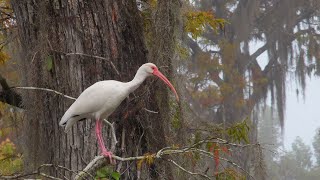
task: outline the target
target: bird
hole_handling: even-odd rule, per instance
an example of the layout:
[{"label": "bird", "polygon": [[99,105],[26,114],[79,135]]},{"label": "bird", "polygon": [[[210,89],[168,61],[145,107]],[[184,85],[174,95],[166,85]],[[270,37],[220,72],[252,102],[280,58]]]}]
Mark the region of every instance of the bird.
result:
[{"label": "bird", "polygon": [[125,98],[129,96],[129,94],[136,90],[145,80],[148,76],[156,76],[159,78],[172,90],[176,97],[177,101],[179,101],[179,97],[174,87],[171,83],[159,70],[155,64],[151,63],[145,63],[138,69],[134,77],[131,81],[127,82],[122,82],[113,80],[109,80],[99,81],[95,83],[83,91],[75,101],[68,109],[62,117],[59,123],[60,126],[64,127],[66,133],[68,132],[74,124],[81,120],[88,119],[96,119],[95,131],[97,140],[101,151],[103,156],[109,158],[112,163],[112,152],[107,150],[104,144],[101,131],[102,125],[102,120],[107,118],[112,114]]}]

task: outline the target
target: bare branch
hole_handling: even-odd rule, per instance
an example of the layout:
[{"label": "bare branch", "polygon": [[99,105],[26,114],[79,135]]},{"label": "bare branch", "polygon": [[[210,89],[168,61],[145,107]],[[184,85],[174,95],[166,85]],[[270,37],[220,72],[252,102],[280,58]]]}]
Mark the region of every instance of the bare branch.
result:
[{"label": "bare branch", "polygon": [[[167,161],[171,163],[183,171],[191,175],[200,176],[204,178],[211,179],[211,177],[203,173],[192,172],[186,169],[173,160],[167,158],[168,155],[171,155],[197,152],[207,157],[212,158],[217,158],[213,153],[202,149],[197,148],[197,146],[210,142],[214,142],[220,144],[239,147],[242,148],[253,146],[260,146],[260,144],[249,144],[245,145],[230,143],[225,140],[217,138],[212,138],[200,141],[188,147],[183,148],[179,149],[172,147],[166,147],[160,150],[156,153],[149,155],[140,156],[132,157],[120,157],[112,154],[112,158],[116,160],[121,162],[136,161],[142,160],[150,158],[163,160]],[[91,174],[95,173],[99,169],[107,164],[107,159],[103,156],[97,156],[81,171],[73,171],[65,167],[57,165],[49,164],[43,164],[34,172],[22,175],[4,176],[0,176],[0,178],[5,179],[16,179],[30,176],[35,175],[39,175],[49,179],[59,180],[61,179],[46,174],[41,172],[41,169],[45,167],[53,167],[57,169],[61,169],[65,171],[71,172],[76,174],[75,180],[82,179],[87,179],[89,175],[93,180],[94,178]],[[255,178],[252,175],[239,165],[226,158],[219,156],[218,158],[234,166],[242,171],[248,175],[253,179]],[[105,120],[105,121],[111,128],[111,132],[114,126],[109,122]],[[166,158],[163,157],[166,156]]]},{"label": "bare branch", "polygon": [[144,108],[142,109],[150,113],[158,114],[158,112],[154,111]]},{"label": "bare branch", "polygon": [[[266,43],[252,54],[250,57],[249,61],[246,65],[246,67],[250,66],[255,60],[256,62],[256,58],[266,51],[266,49],[267,51],[270,45],[270,42],[268,42]],[[315,32],[313,28],[309,28],[311,29],[307,29],[301,30],[293,34],[288,34],[288,43],[292,42],[293,41],[300,36],[305,34],[310,33],[314,35],[317,35],[313,32]]]},{"label": "bare branch", "polygon": [[91,55],[82,53],[63,53],[66,55],[64,56],[77,55],[89,57],[96,58],[96,59],[100,59],[108,61],[114,70],[116,71],[117,75],[121,75],[120,74],[116,67],[113,63],[113,62],[106,58],[98,56]]},{"label": "bare branch", "polygon": [[118,142],[116,136],[114,125],[114,124],[109,122],[108,120],[104,119],[102,120],[109,125],[111,130],[112,137],[113,139],[112,138],[111,152],[113,152],[115,150],[116,146],[116,145]]},{"label": "bare branch", "polygon": [[[74,173],[76,174],[77,172],[71,170],[65,167],[59,165],[49,164],[41,164],[43,165],[39,166],[37,170],[33,172],[24,174],[20,174],[9,176],[1,176],[0,174],[0,179],[20,179],[22,178],[31,176],[36,175],[44,177],[48,179],[59,180],[64,180],[60,178],[59,178],[46,174],[42,172],[41,173],[41,169],[45,168],[46,167],[50,167],[64,170],[70,172]],[[90,175],[92,178],[94,177]]]},{"label": "bare branch", "polygon": [[[235,163],[230,160],[219,156],[219,159],[223,160],[234,166],[238,168],[248,175],[253,179],[255,179],[252,175],[239,165]],[[206,151],[205,151],[201,149],[193,149],[193,150],[202,154],[204,154],[210,156],[212,158],[214,158],[215,157],[213,153]]]},{"label": "bare branch", "polygon": [[32,87],[22,87],[18,86],[16,87],[10,87],[13,89],[20,89],[35,90],[40,90],[45,91],[52,92],[56,94],[60,95],[69,99],[76,100],[76,98],[69,96],[55,90],[50,89],[46,88]]},{"label": "bare branch", "polygon": [[[126,129],[124,128],[122,129],[121,138],[121,150],[120,148],[122,154],[123,153],[125,152],[125,141]],[[118,163],[116,170],[117,168],[117,172],[120,172],[122,166],[122,162],[121,160],[120,163]]]},{"label": "bare branch", "polygon": [[[188,147],[187,147],[180,149],[175,148],[171,147],[166,147],[162,149],[161,149],[156,153],[150,155],[131,157],[127,157],[125,158],[114,155],[112,155],[112,158],[121,162],[130,161],[136,161],[145,159],[150,158],[150,156],[155,159],[160,159],[164,160],[169,161],[174,164],[175,162],[164,158],[162,157],[169,155],[182,154],[192,152],[197,152],[210,157],[210,158],[214,158],[214,154],[211,152],[206,151],[195,147],[210,142],[214,142],[214,143],[226,145],[233,146],[241,148],[256,146],[260,147],[260,144],[249,144],[243,145],[239,144],[231,143],[225,140],[218,138],[208,138],[210,139],[203,140],[196,143]],[[85,173],[93,172],[95,171],[99,168],[106,164],[106,160],[104,156],[96,156],[86,167],[83,171],[78,174],[76,179],[81,179],[86,178],[86,174]],[[248,175],[253,179],[255,178],[252,175],[239,165],[233,162],[232,161],[222,157],[219,157],[219,159],[223,160],[238,168],[242,171]],[[178,164],[176,162],[175,166],[179,167],[179,168],[188,173],[194,175],[199,175],[210,179],[210,177],[204,174],[197,173],[191,172],[187,170]]]},{"label": "bare branch", "polygon": [[195,175],[203,177],[208,179],[212,179],[210,177],[205,174],[197,173],[189,171],[184,168],[180,165],[174,161],[170,159],[163,159],[173,164],[180,169],[185,172],[191,175]]},{"label": "bare branch", "polygon": [[22,175],[20,174],[8,176],[2,176],[0,173],[0,179],[20,179],[24,177],[33,176],[31,175],[36,175],[39,173],[35,172],[31,172],[33,173],[23,174]]}]

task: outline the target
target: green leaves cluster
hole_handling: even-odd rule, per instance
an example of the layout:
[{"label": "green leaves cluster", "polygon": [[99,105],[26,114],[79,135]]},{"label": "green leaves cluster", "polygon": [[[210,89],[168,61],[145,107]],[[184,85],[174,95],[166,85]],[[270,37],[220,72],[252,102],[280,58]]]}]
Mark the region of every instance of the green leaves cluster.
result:
[{"label": "green leaves cluster", "polygon": [[138,161],[137,164],[137,169],[140,170],[141,170],[143,163],[146,162],[148,166],[149,166],[154,163],[154,161],[155,155],[153,154],[148,153],[144,154],[145,158]]},{"label": "green leaves cluster", "polygon": [[212,12],[194,11],[189,11],[185,13],[186,20],[185,27],[186,32],[192,33],[191,34],[193,38],[195,38],[199,37],[205,30],[206,27],[210,27],[216,32],[217,32],[219,28],[223,28],[226,22],[224,19],[215,18]]},{"label": "green leaves cluster", "polygon": [[229,168],[226,168],[224,171],[217,174],[216,177],[217,180],[245,180],[246,178],[245,176],[238,172],[233,169]]},{"label": "green leaves cluster", "polygon": [[6,63],[6,60],[7,62],[10,58],[10,56],[2,50],[0,52],[0,65],[2,65]]},{"label": "green leaves cluster", "polygon": [[119,172],[113,171],[109,168],[108,167],[104,167],[100,169],[96,172],[96,174],[95,179],[100,180],[109,179],[116,180],[120,180],[120,176],[121,176]]},{"label": "green leaves cluster", "polygon": [[250,128],[246,120],[245,120],[241,122],[236,124],[231,128],[230,127],[227,131],[227,133],[232,142],[241,143],[241,141],[243,141],[248,144],[249,142],[249,138],[248,136]]},{"label": "green leaves cluster", "polygon": [[49,72],[50,71],[53,69],[53,57],[50,55],[48,55],[46,59],[46,68]]},{"label": "green leaves cluster", "polygon": [[19,172],[22,170],[23,165],[21,156],[17,154],[15,145],[7,138],[7,139],[0,143],[0,174],[7,175],[8,175]]}]

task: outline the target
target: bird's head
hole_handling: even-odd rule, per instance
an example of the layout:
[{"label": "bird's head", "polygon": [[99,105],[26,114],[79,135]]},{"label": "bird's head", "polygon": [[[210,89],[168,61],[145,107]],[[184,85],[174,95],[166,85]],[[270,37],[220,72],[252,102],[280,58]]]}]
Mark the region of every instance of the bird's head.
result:
[{"label": "bird's head", "polygon": [[177,93],[175,89],[169,80],[160,72],[155,64],[151,63],[147,63],[143,65],[139,68],[143,68],[141,69],[146,72],[148,75],[149,76],[153,75],[158,77],[167,85],[168,85],[175,95],[178,101],[179,101],[179,98]]}]

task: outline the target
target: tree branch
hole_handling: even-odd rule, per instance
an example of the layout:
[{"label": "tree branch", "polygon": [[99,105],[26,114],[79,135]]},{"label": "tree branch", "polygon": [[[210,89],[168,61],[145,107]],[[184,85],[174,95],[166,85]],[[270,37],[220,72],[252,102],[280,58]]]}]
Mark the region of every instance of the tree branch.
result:
[{"label": "tree branch", "polygon": [[58,51],[54,51],[56,52],[64,54],[65,56],[78,55],[83,56],[90,57],[94,58],[108,61],[112,67],[115,71],[117,75],[121,75],[120,74],[116,67],[113,63],[113,62],[108,59],[107,58],[93,55],[81,53],[67,53]]},{"label": "tree branch", "polygon": [[104,119],[102,120],[109,125],[111,130],[112,138],[111,149],[110,149],[112,153],[115,149],[116,148],[116,144],[118,143],[116,136],[115,127],[114,129],[114,124],[109,122],[108,120]]},{"label": "tree branch", "polygon": [[210,177],[205,174],[197,173],[192,172],[187,170],[180,165],[174,161],[170,159],[165,159],[165,161],[167,161],[171,163],[183,171],[191,175],[195,175],[203,177],[208,179],[212,179]]},{"label": "tree branch", "polygon": [[[137,161],[151,158],[156,159],[160,159],[171,162],[172,163],[180,169],[189,174],[202,176],[203,177],[210,179],[210,177],[204,174],[189,171],[184,168],[180,165],[173,161],[169,159],[164,158],[164,156],[179,154],[183,154],[193,152],[197,152],[201,154],[203,154],[210,157],[211,158],[215,158],[215,155],[211,152],[200,149],[195,147],[209,142],[214,143],[242,148],[256,146],[260,147],[260,144],[247,144],[243,145],[239,144],[231,143],[225,140],[218,138],[210,138],[198,142],[188,147],[187,147],[180,149],[175,148],[171,147],[166,147],[162,149],[161,149],[156,153],[149,155],[140,156],[132,157],[127,157],[125,158],[114,155],[112,155],[112,158],[119,161],[123,162],[128,161]],[[88,176],[86,175],[94,172],[105,165],[106,165],[107,159],[106,160],[104,156],[97,156],[79,173],[78,173],[75,179],[84,179]],[[218,158],[225,161],[230,164],[236,167],[248,175],[253,179],[255,179],[252,175],[239,165],[232,161],[228,159],[219,156]]]},{"label": "tree branch", "polygon": [[[249,67],[252,63],[254,63],[255,60],[256,62],[256,58],[266,51],[266,49],[267,51],[270,45],[270,42],[267,42],[267,43],[254,52],[250,57],[249,61],[246,65],[245,67]],[[293,34],[289,34],[288,37],[288,43],[290,43],[300,36],[307,33],[315,33],[314,29],[312,28],[308,28],[310,29],[301,30]]]},{"label": "tree branch", "polygon": [[[166,147],[160,150],[156,153],[142,156],[130,157],[125,158],[114,155],[111,155],[113,159],[123,162],[130,161],[138,161],[150,159],[150,158],[155,159],[163,160],[171,163],[182,171],[191,175],[200,176],[204,178],[210,179],[214,179],[216,177],[210,177],[204,173],[194,172],[188,170],[181,165],[171,159],[167,159],[168,155],[175,155],[189,153],[193,153],[195,152],[210,158],[218,158],[234,166],[242,171],[248,175],[253,179],[256,179],[252,175],[239,165],[226,158],[220,156],[216,157],[214,153],[198,148],[198,146],[209,142],[214,143],[243,148],[251,146],[258,146],[260,149],[260,144],[249,144],[243,145],[239,144],[231,143],[225,140],[218,138],[210,138],[197,142],[190,146],[179,149],[172,147]],[[44,164],[39,167],[36,171],[29,173],[25,174],[21,174],[9,176],[1,176],[0,174],[0,179],[17,179],[36,175],[44,177],[48,179],[61,180],[63,179],[46,174],[40,171],[45,167],[51,167],[62,170],[70,172],[77,175],[75,177],[76,180],[83,179],[88,179],[88,177],[94,178],[93,174],[100,168],[106,165],[108,159],[103,156],[97,156],[81,171],[74,171],[65,167],[57,165],[49,164]]]},{"label": "tree branch", "polygon": [[76,98],[69,96],[55,90],[50,89],[46,88],[32,87],[24,87],[19,86],[15,87],[11,87],[11,89],[19,89],[34,90],[38,90],[52,92],[54,93],[62,96],[72,100],[76,100]]},{"label": "tree branch", "polygon": [[[45,167],[50,167],[64,170],[70,172],[74,173],[76,174],[77,172],[71,170],[65,167],[59,165],[49,164],[42,164],[42,165],[38,167],[38,169],[30,173],[22,174],[13,175],[9,176],[4,176],[0,175],[0,179],[20,179],[22,178],[36,175],[44,177],[48,179],[59,180],[64,180],[60,178],[59,178],[46,174],[40,171]],[[89,177],[90,175],[93,179],[93,176],[89,174]]]}]

